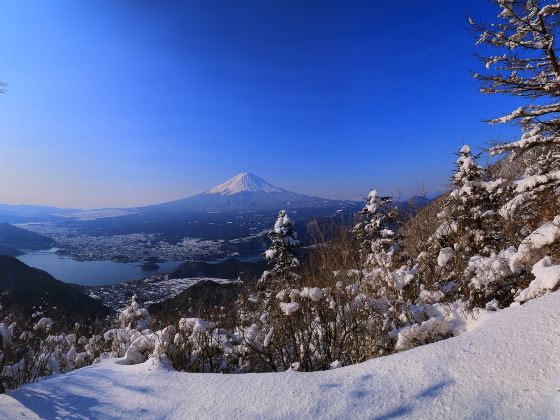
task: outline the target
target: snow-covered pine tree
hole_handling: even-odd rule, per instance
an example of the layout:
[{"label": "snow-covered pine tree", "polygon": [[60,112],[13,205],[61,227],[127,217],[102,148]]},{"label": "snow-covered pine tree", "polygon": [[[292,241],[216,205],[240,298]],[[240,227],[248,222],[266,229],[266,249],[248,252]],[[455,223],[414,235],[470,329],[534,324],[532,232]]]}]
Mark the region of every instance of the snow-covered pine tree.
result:
[{"label": "snow-covered pine tree", "polygon": [[460,251],[462,255],[470,255],[474,252],[487,254],[493,251],[497,240],[494,226],[492,220],[495,213],[494,208],[495,198],[491,196],[491,188],[493,184],[486,182],[486,171],[477,162],[478,156],[473,155],[471,149],[468,145],[464,145],[459,152],[459,157],[456,162],[457,168],[452,181],[454,188],[447,199],[446,210],[451,219],[457,226],[456,236],[459,240],[453,244],[456,251]]},{"label": "snow-covered pine tree", "polygon": [[259,282],[266,289],[272,291],[278,288],[286,287],[288,282],[293,275],[293,269],[299,265],[298,254],[300,243],[297,237],[297,233],[295,229],[294,223],[289,217],[286,210],[281,210],[275,223],[273,229],[268,235],[272,243],[265,252],[264,256],[271,268],[264,272]]},{"label": "snow-covered pine tree", "polygon": [[371,190],[368,195],[365,207],[360,212],[361,221],[353,228],[353,233],[359,245],[361,255],[364,262],[372,262],[373,254],[389,251],[394,242],[395,234],[395,220],[396,216],[393,210],[389,208],[391,201],[390,197],[379,196],[377,190]]},{"label": "snow-covered pine tree", "polygon": [[[241,308],[239,315],[241,321],[240,334],[242,338],[240,364],[239,368],[250,370],[264,363],[268,369],[276,369],[279,363],[273,349],[268,347],[276,335],[274,325],[282,325],[283,318],[281,301],[276,297],[280,292],[293,289],[297,276],[294,271],[300,265],[298,254],[300,244],[294,224],[285,210],[280,210],[273,228],[269,233],[271,244],[264,254],[264,258],[268,263],[270,268],[263,273],[257,284],[256,292],[250,295]],[[298,308],[297,304],[291,305]]]},{"label": "snow-covered pine tree", "polygon": [[375,299],[390,299],[397,303],[402,303],[404,298],[404,288],[410,283],[414,276],[414,272],[410,259],[401,251],[401,239],[398,233],[399,213],[398,208],[393,205],[391,197],[381,197],[376,190],[372,190],[368,196],[366,205],[361,212],[363,220],[354,227],[353,232],[359,244],[364,276],[368,284],[368,294]]},{"label": "snow-covered pine tree", "polygon": [[470,293],[464,277],[464,273],[472,256],[477,255],[488,255],[495,251],[500,234],[496,220],[496,210],[498,206],[494,192],[495,184],[486,181],[486,172],[477,162],[477,156],[473,155],[469,146],[465,145],[460,150],[456,164],[456,171],[452,178],[452,190],[443,201],[441,210],[438,216],[440,224],[433,235],[429,237],[427,251],[419,260],[419,269],[421,281],[424,287],[431,290],[442,290],[446,294],[452,295],[459,291],[465,298]]}]

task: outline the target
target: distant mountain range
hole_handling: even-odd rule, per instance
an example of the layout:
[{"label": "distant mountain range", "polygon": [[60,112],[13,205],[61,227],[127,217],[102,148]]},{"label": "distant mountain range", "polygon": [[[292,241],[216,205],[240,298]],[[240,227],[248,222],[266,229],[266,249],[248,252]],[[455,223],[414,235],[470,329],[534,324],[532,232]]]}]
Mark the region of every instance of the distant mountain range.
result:
[{"label": "distant mountain range", "polygon": [[36,205],[20,205],[0,204],[0,223],[13,223],[58,222],[70,219],[83,220],[92,220],[100,218],[121,216],[136,213],[136,209],[112,209],[114,208],[86,210],[64,208]]},{"label": "distant mountain range", "polygon": [[0,222],[15,223],[44,222],[51,222],[64,220],[64,215],[80,211],[76,209],[63,209],[54,207],[35,205],[20,205],[0,204]]}]

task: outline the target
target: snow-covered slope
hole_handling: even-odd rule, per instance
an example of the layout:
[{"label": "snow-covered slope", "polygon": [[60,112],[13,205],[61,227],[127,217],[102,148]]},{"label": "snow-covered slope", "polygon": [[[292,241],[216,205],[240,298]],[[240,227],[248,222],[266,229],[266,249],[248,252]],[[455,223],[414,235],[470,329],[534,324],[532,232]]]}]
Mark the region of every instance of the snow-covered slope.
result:
[{"label": "snow-covered slope", "polygon": [[0,396],[0,417],[8,418],[67,417],[92,418],[352,418],[387,419],[400,417],[433,419],[452,418],[559,418],[560,407],[560,292],[555,292],[529,302],[525,305],[499,311],[472,331],[461,336],[349,367],[324,372],[308,373],[293,372],[243,375],[191,374],[169,371],[162,363],[151,361],[135,366],[118,365],[112,360],[27,386],[7,395]]}]

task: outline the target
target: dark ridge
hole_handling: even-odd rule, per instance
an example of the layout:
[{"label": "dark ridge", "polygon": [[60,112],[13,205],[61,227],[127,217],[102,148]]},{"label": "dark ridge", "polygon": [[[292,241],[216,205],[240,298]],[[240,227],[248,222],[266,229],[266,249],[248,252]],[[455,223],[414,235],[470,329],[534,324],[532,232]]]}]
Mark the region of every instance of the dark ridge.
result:
[{"label": "dark ridge", "polygon": [[9,246],[1,245],[0,246],[0,255],[4,255],[14,257],[22,255],[24,253],[15,248]]},{"label": "dark ridge", "polygon": [[185,290],[176,296],[167,300],[153,304],[148,307],[149,312],[157,319],[163,321],[168,320],[176,320],[181,317],[198,317],[205,318],[208,314],[213,313],[214,308],[224,307],[226,313],[234,313],[235,309],[234,305],[243,288],[243,284],[239,282],[222,284],[209,280],[204,280]]},{"label": "dark ridge", "polygon": [[0,245],[18,249],[31,250],[49,249],[55,246],[56,242],[51,238],[17,227],[7,223],[0,223]]},{"label": "dark ridge", "polygon": [[237,280],[239,276],[243,280],[249,280],[259,277],[266,268],[266,261],[252,262],[243,262],[234,258],[230,258],[218,263],[213,263],[197,261],[188,261],[180,265],[169,274],[170,279],[197,277],[208,277]]},{"label": "dark ridge", "polygon": [[104,317],[109,314],[109,309],[99,301],[86,295],[81,286],[65,283],[57,280],[45,271],[30,267],[13,257],[7,256],[0,256],[0,289],[4,294],[2,298],[2,305],[5,312],[23,313],[29,315],[35,311],[34,307],[38,307],[43,304],[48,308],[56,308],[69,318],[77,320],[87,318],[91,319]]}]

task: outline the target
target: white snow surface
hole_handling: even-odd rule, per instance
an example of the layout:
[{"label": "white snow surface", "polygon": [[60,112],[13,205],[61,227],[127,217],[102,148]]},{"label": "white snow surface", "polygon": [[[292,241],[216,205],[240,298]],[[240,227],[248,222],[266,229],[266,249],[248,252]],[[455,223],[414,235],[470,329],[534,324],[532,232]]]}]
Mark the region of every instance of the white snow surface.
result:
[{"label": "white snow surface", "polygon": [[560,292],[554,292],[521,305],[496,312],[473,330],[460,336],[353,366],[313,373],[295,372],[235,375],[211,374],[193,374],[171,371],[163,361],[153,360],[137,365],[120,365],[113,359],[33,384],[27,385],[9,394],[0,395],[0,418],[7,418],[195,418],[213,419],[228,418],[358,418],[379,419],[402,418],[434,419],[463,418],[533,418],[546,419],[559,418],[560,407]]},{"label": "white snow surface", "polygon": [[556,216],[552,222],[546,222],[535,230],[521,242],[515,255],[510,262],[511,271],[514,272],[521,267],[533,264],[542,257],[541,253],[541,249],[556,242],[560,237],[560,216]]},{"label": "white snow surface", "polygon": [[557,288],[560,284],[560,265],[556,264],[554,260],[549,255],[535,264],[532,269],[532,273],[536,279],[532,281],[526,289],[522,290],[520,294],[514,299],[519,302],[523,302],[537,297]]},{"label": "white snow surface", "polygon": [[254,174],[244,172],[217,186],[206,192],[205,194],[231,195],[243,192],[264,192],[262,193],[286,192],[283,189],[273,186]]},{"label": "white snow surface", "polygon": [[444,267],[454,255],[454,251],[452,247],[447,247],[442,249],[441,249],[437,260],[439,268],[440,267]]},{"label": "white snow surface", "polygon": [[295,302],[291,302],[287,303],[282,302],[279,304],[284,314],[288,316],[298,311],[300,307],[300,305],[299,304]]}]

